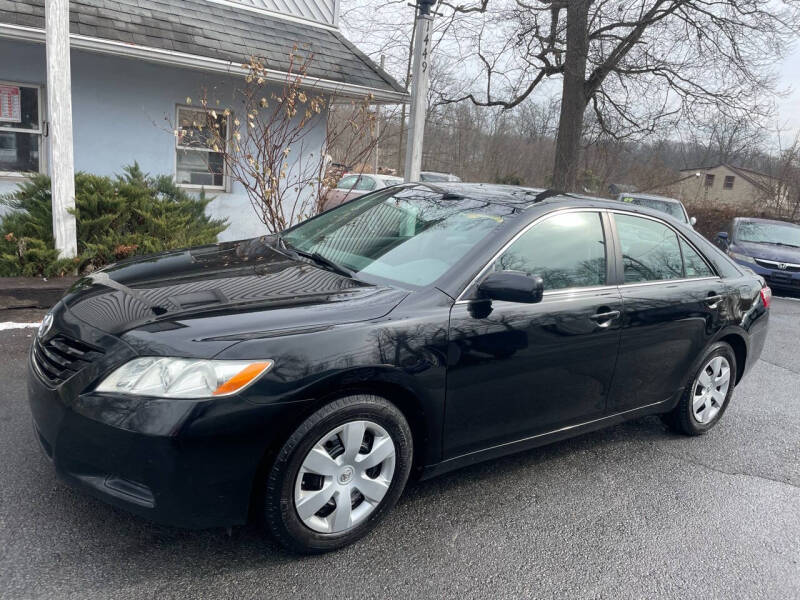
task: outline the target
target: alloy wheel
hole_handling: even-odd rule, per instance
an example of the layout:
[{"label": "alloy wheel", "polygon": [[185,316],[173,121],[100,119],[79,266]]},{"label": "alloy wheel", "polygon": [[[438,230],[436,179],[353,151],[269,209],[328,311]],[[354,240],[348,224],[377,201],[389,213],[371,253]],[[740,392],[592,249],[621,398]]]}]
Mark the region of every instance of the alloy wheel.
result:
[{"label": "alloy wheel", "polygon": [[391,484],[396,462],[396,450],[392,438],[384,428],[372,421],[351,421],[334,429],[318,440],[303,460],[295,482],[294,503],[298,516],[307,527],[319,533],[342,533],[362,523],[382,501]]},{"label": "alloy wheel", "polygon": [[701,424],[708,424],[715,418],[723,406],[730,386],[731,369],[728,360],[722,356],[715,356],[707,362],[705,366],[700,371],[693,387],[692,412],[695,420]]}]

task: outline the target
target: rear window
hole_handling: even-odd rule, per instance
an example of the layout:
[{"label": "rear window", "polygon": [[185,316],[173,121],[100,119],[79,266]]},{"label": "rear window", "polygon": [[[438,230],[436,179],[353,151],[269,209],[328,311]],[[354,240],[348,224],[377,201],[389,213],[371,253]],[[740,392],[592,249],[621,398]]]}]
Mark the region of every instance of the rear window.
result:
[{"label": "rear window", "polygon": [[691,238],[693,242],[704,255],[709,259],[720,276],[726,278],[735,278],[740,277],[743,273],[739,266],[726,255],[717,247],[699,234]]},{"label": "rear window", "polygon": [[353,189],[361,191],[371,191],[377,186],[373,178],[366,176],[350,175],[342,178],[339,182],[337,186],[338,189],[342,189],[349,190]]}]

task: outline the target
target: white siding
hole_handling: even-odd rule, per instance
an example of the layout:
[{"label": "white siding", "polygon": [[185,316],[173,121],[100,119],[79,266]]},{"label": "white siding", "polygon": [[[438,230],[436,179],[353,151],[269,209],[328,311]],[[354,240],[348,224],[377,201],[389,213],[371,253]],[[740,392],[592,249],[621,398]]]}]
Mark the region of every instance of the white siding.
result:
[{"label": "white siding", "polygon": [[259,8],[265,9],[279,13],[287,14],[315,21],[332,25],[336,25],[338,20],[337,16],[339,0],[231,0],[234,2]]}]

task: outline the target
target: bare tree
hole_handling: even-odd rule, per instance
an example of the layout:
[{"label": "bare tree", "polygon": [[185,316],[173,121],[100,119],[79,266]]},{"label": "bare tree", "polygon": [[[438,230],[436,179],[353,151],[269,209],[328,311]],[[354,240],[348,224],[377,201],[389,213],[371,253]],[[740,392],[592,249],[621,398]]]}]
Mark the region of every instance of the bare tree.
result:
[{"label": "bare tree", "polygon": [[323,210],[325,192],[336,184],[341,171],[331,167],[331,154],[335,149],[336,159],[345,165],[362,164],[372,151],[376,142],[374,134],[375,113],[370,108],[373,98],[369,95],[358,101],[336,102],[335,98],[315,92],[305,78],[314,55],[301,56],[295,49],[289,60],[289,67],[283,83],[277,88],[267,81],[268,68],[263,60],[254,57],[244,66],[248,71],[243,87],[237,90],[232,107],[210,96],[208,88],[201,91],[197,121],[176,124],[175,131],[182,145],[208,148],[221,157],[229,177],[244,189],[257,216],[270,232],[278,232]]},{"label": "bare tree", "polygon": [[712,111],[732,119],[765,116],[771,109],[764,92],[775,92],[774,65],[798,30],[798,1],[794,0],[477,0],[461,4],[441,3],[465,22],[455,34],[468,39],[482,73],[473,90],[447,99],[452,102],[469,101],[479,105],[513,109],[554,78],[561,78],[561,101],[552,186],[562,189],[575,189],[579,171],[579,152],[585,114],[589,108],[605,135],[617,139],[695,119]]}]

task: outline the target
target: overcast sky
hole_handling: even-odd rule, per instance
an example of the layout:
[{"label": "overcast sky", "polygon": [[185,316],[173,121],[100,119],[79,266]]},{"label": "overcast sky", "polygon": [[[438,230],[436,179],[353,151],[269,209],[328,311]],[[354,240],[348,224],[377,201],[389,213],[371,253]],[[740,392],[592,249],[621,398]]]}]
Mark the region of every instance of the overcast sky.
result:
[{"label": "overcast sky", "polygon": [[[406,0],[385,0],[379,17],[374,14],[374,0],[342,0],[343,29],[348,36],[377,60],[380,53],[387,52],[387,69],[395,75],[403,76],[406,68],[407,36],[410,32],[413,20],[413,9],[408,8]],[[784,97],[777,99],[778,112],[772,124],[764,124],[774,131],[781,130],[781,143],[784,147],[790,144],[796,135],[800,135],[800,38],[791,52],[777,68],[779,77],[778,88],[792,90]],[[468,63],[459,63],[451,68],[460,70],[468,81]],[[444,53],[444,48],[438,47],[438,53]],[[556,81],[551,87],[560,85]],[[399,23],[404,27],[398,28]],[[369,23],[368,28],[363,25]]]},{"label": "overcast sky", "polygon": [[786,87],[792,86],[792,93],[780,101],[780,116],[781,122],[786,124],[792,130],[794,134],[800,133],[800,44],[796,43],[793,53],[784,60],[781,71],[781,84]]}]

